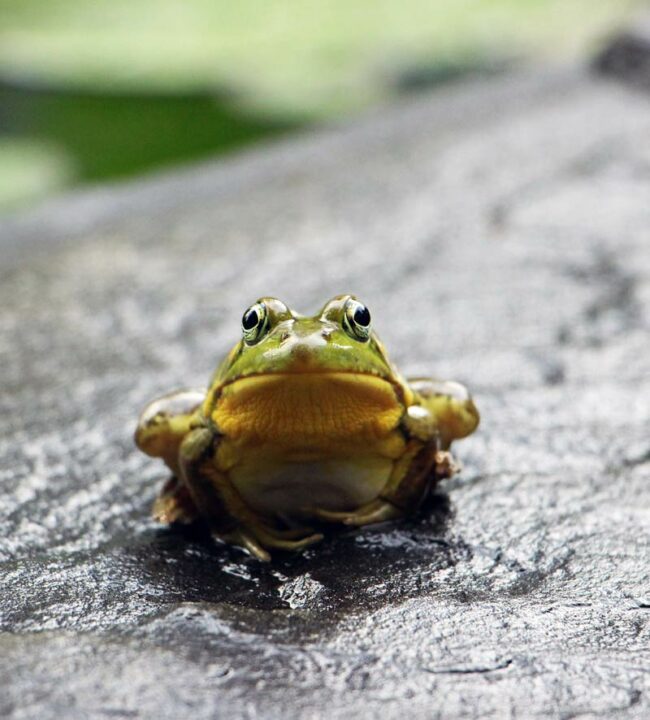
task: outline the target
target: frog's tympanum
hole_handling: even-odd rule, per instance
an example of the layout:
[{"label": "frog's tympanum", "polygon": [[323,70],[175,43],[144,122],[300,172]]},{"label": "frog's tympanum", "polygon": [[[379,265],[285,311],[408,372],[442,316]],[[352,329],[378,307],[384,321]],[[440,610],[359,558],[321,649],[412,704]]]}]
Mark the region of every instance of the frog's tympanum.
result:
[{"label": "frog's tympanum", "polygon": [[241,339],[221,363],[206,390],[182,390],[153,401],[142,412],[135,435],[136,446],[149,455],[162,458],[173,474],[154,504],[154,517],[165,523],[188,523],[201,518],[218,538],[245,548],[260,560],[270,560],[269,549],[302,549],[323,539],[319,531],[328,523],[361,526],[402,517],[415,511],[436,481],[458,470],[448,450],[452,441],[470,435],[478,425],[479,415],[466,389],[457,383],[418,378],[405,380],[391,363],[372,326],[369,310],[351,295],[333,297],[314,317],[300,316],[276,298],[262,298],[243,313]]}]

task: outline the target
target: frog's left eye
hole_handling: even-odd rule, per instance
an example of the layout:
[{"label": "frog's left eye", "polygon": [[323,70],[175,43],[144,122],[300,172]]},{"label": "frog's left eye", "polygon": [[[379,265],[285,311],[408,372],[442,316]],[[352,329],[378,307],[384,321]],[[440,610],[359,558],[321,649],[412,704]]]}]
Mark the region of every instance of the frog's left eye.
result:
[{"label": "frog's left eye", "polygon": [[349,299],[346,304],[343,322],[345,330],[354,338],[363,341],[369,338],[371,330],[371,318],[370,313],[366,306],[354,299]]},{"label": "frog's left eye", "polygon": [[264,336],[268,329],[269,323],[268,311],[264,303],[257,302],[247,309],[242,318],[242,328],[244,340],[248,345],[252,345],[256,343]]}]

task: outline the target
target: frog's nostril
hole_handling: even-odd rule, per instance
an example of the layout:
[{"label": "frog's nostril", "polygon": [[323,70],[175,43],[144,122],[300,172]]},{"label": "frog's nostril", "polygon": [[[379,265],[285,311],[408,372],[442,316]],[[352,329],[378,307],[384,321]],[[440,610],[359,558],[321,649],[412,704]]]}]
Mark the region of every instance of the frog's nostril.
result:
[{"label": "frog's nostril", "polygon": [[290,337],[290,333],[286,331],[281,334],[279,339],[280,343],[281,344],[285,343],[289,338]]},{"label": "frog's nostril", "polygon": [[321,332],[321,335],[328,343],[333,332],[333,328],[324,328]]}]

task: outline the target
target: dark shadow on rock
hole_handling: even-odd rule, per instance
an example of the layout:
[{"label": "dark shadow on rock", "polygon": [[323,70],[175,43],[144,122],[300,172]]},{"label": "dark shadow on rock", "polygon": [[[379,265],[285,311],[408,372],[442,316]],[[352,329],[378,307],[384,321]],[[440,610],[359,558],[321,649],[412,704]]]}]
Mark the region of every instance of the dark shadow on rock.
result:
[{"label": "dark shadow on rock", "polygon": [[453,565],[468,553],[467,548],[452,534],[451,523],[453,513],[447,494],[433,494],[417,515],[404,521],[350,531],[329,530],[323,542],[301,553],[275,553],[271,563],[260,563],[240,550],[215,541],[203,526],[173,527],[146,532],[130,546],[127,538],[121,538],[119,552],[128,565],[132,562],[142,566],[138,574],[146,578],[147,584],[163,587],[168,601],[199,603],[224,603],[250,609],[322,609],[348,611],[381,605],[383,601],[409,597],[431,590],[437,572]]}]

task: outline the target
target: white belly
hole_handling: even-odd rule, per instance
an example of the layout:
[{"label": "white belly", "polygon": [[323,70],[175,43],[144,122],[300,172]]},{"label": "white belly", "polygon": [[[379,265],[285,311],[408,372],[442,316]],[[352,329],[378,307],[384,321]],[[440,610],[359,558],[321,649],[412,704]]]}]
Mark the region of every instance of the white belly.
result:
[{"label": "white belly", "polygon": [[342,458],[258,463],[250,460],[242,462],[230,471],[230,479],[246,503],[253,509],[260,513],[285,517],[305,517],[315,508],[337,511],[357,509],[362,505],[376,499],[388,480],[393,466],[393,461],[376,455],[351,458]]}]

